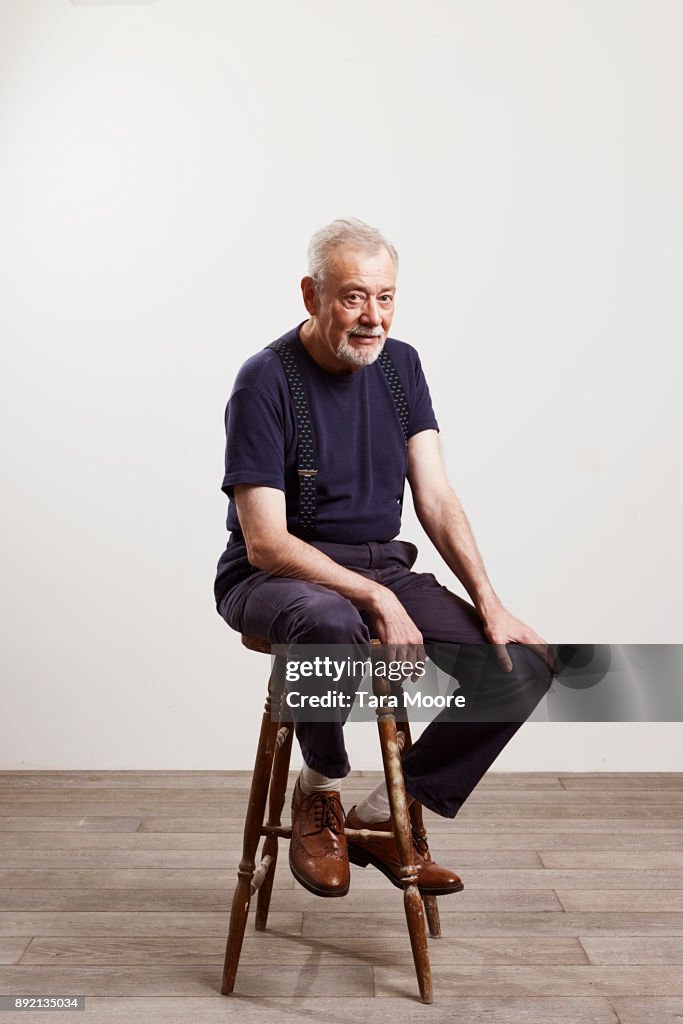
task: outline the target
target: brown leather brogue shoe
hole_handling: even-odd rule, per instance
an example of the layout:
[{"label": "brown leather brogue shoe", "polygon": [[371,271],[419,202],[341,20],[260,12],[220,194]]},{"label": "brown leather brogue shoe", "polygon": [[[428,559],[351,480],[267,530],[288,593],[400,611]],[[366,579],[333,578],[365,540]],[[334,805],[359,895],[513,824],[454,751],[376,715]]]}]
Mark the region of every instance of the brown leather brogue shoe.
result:
[{"label": "brown leather brogue shoe", "polygon": [[[394,839],[376,839],[362,840],[348,837],[348,856],[351,863],[364,867],[371,864],[383,873],[396,886],[402,889],[403,885],[400,875],[400,856]],[[464,884],[455,872],[425,858],[428,849],[426,841],[417,834],[413,828],[413,859],[417,869],[419,890],[426,895],[444,895],[464,890]],[[356,829],[369,829],[373,831],[394,831],[391,817],[384,822],[370,823],[365,822],[355,813],[355,804],[346,816],[346,827]]]},{"label": "brown leather brogue shoe", "polygon": [[314,894],[324,897],[345,896],[349,890],[350,876],[347,842],[344,832],[344,814],[339,792],[330,790],[308,794],[304,793],[297,778],[292,799],[292,832],[289,857],[291,871],[299,883]]}]

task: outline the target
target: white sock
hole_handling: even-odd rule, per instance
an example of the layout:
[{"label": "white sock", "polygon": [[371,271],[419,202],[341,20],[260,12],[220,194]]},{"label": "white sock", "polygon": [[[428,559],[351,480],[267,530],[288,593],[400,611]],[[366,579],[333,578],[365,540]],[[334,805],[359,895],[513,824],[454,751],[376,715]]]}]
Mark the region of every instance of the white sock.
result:
[{"label": "white sock", "polygon": [[[382,780],[378,786],[360,803],[355,808],[355,812],[363,822],[374,823],[387,820],[390,816],[390,808],[386,780]],[[406,793],[408,806],[415,798]]]},{"label": "white sock", "polygon": [[299,778],[300,786],[304,793],[308,794],[314,792],[325,791],[329,790],[340,791],[341,787],[342,779],[338,778],[331,778],[319,773],[305,763],[300,773]]}]

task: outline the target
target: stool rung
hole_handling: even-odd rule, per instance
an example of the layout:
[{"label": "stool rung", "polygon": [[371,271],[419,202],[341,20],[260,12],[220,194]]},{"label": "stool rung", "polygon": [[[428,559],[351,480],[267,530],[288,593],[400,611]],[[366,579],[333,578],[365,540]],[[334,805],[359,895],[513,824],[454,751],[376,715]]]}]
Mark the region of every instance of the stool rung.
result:
[{"label": "stool rung", "polygon": [[291,839],[292,830],[291,826],[275,826],[263,825],[259,833],[263,836],[273,835],[279,838],[287,839]]},{"label": "stool rung", "polygon": [[394,838],[394,833],[387,831],[381,831],[366,829],[360,829],[344,828],[344,835],[350,837],[361,840],[378,839],[390,839]]},{"label": "stool rung", "polygon": [[275,741],[278,748],[282,747],[289,733],[289,728],[285,726],[281,726],[278,730],[276,736]]},{"label": "stool rung", "polygon": [[262,860],[259,866],[255,871],[251,881],[251,889],[252,895],[258,890],[265,878],[273,859],[272,855],[266,855]]},{"label": "stool rung", "polygon": [[[376,839],[390,839],[394,838],[393,832],[367,829],[360,829],[344,828],[343,832],[345,836],[361,840]],[[260,831],[261,836],[273,836],[284,839],[291,839],[292,831],[291,826],[275,826],[263,825]]]}]

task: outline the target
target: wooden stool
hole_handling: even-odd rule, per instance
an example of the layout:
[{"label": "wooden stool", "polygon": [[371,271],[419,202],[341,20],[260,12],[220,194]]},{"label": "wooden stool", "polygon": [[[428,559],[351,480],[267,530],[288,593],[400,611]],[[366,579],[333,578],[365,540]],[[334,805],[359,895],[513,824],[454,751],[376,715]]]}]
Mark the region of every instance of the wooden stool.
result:
[{"label": "wooden stool", "polygon": [[[233,992],[252,894],[258,892],[255,922],[256,930],[265,930],[277,860],[279,839],[291,839],[291,826],[281,826],[281,815],[285,799],[294,726],[281,715],[285,660],[284,656],[276,656],[268,685],[244,829],[242,858],[238,870],[238,880],[233,896],[221,991],[224,996]],[[401,750],[411,746],[410,728],[404,710],[398,722],[392,709],[378,707],[377,717],[383,764],[391,811],[393,833],[344,828],[344,834],[361,840],[376,837],[390,839],[393,835],[400,855],[406,917],[421,1000],[424,1004],[433,1002],[431,975],[425,924],[425,912],[431,937],[441,936],[437,897],[419,893],[410,824],[427,843],[421,804],[415,801],[408,808],[400,757]],[[271,654],[271,644],[255,637],[242,635],[242,643],[251,650]],[[387,679],[373,675],[373,693],[377,696],[388,695],[392,689]],[[262,835],[265,839],[258,868],[256,862],[257,846]],[[268,818],[264,825],[265,808],[268,800]],[[373,648],[381,643],[377,640],[370,640]],[[429,859],[428,847],[424,856]]]}]

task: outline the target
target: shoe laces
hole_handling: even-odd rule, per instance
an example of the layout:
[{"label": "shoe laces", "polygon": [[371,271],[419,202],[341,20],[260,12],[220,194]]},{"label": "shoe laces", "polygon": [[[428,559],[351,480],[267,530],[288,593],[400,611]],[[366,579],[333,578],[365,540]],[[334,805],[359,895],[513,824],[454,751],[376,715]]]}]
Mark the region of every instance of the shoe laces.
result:
[{"label": "shoe laces", "polygon": [[419,854],[424,858],[427,853],[428,855],[428,844],[425,838],[419,835],[414,825],[411,824],[411,828],[413,844]]},{"label": "shoe laces", "polygon": [[341,809],[339,800],[336,796],[322,792],[314,792],[305,796],[300,806],[301,811],[312,812],[313,819],[315,827],[305,834],[317,834],[327,827],[335,834],[340,834],[343,829],[343,813]]}]

